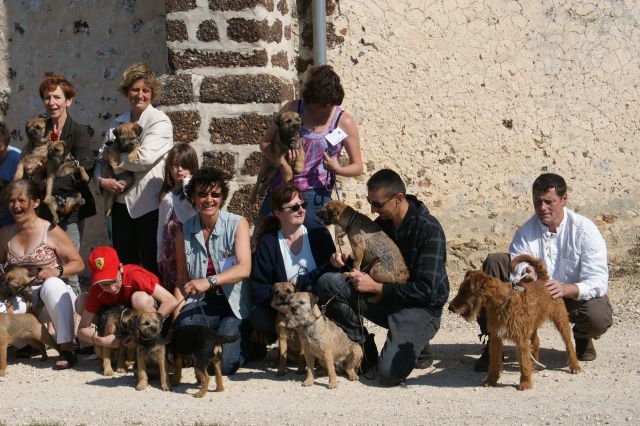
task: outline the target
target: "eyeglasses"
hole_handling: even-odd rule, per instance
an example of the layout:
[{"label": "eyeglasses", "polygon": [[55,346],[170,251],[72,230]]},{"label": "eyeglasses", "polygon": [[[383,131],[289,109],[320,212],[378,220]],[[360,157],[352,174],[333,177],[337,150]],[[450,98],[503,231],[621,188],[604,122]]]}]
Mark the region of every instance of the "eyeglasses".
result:
[{"label": "eyeglasses", "polygon": [[208,196],[210,196],[212,198],[220,198],[222,194],[220,193],[222,192],[218,192],[210,191],[212,192],[200,191],[202,192],[198,192],[197,195],[200,198],[205,198]]},{"label": "eyeglasses", "polygon": [[395,194],[385,201],[378,201],[370,200],[367,196],[367,201],[373,208],[380,209],[384,207],[384,205],[394,198],[396,194]]},{"label": "eyeglasses", "polygon": [[299,208],[306,209],[306,208],[308,204],[306,201],[299,204],[297,204],[297,203],[290,206],[284,206],[279,209],[280,210],[289,209],[293,212],[297,212],[301,209]]}]

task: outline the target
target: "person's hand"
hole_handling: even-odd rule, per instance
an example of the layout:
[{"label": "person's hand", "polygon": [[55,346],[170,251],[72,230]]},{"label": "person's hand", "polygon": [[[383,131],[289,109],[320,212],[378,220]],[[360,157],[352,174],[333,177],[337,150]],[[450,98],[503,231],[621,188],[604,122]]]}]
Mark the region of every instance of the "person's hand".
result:
[{"label": "person's hand", "polygon": [[560,282],[556,280],[549,280],[545,282],[546,289],[553,299],[561,298],[565,296],[564,289],[564,285]]},{"label": "person's hand", "polygon": [[25,165],[25,175],[30,176],[34,173],[42,168],[43,166],[42,162],[38,162],[29,165]]},{"label": "person's hand", "polygon": [[289,149],[287,155],[287,162],[292,166],[294,166],[297,159],[298,153],[296,149]]},{"label": "person's hand", "polygon": [[59,277],[59,270],[55,267],[47,267],[49,268],[44,268],[39,270],[36,275],[37,280],[42,281],[44,281],[49,278],[54,277]]},{"label": "person's hand", "polygon": [[351,283],[354,289],[359,292],[364,293],[373,293],[377,294],[381,293],[382,289],[382,285],[373,280],[369,275],[363,272],[359,271],[352,271],[345,274],[351,278]]},{"label": "person's hand", "polygon": [[124,186],[118,180],[111,178],[101,178],[99,183],[101,188],[115,196],[123,192]]},{"label": "person's hand", "polygon": [[332,266],[338,269],[340,269],[345,266],[346,261],[348,257],[348,255],[344,253],[340,252],[335,252],[331,255],[330,260],[330,262]]},{"label": "person's hand", "polygon": [[323,152],[323,164],[325,169],[330,172],[334,174],[338,174],[337,173],[340,168],[340,165],[337,158],[332,158],[325,152]]},{"label": "person's hand", "polygon": [[196,295],[204,292],[209,290],[210,286],[209,281],[206,278],[191,280],[184,284],[184,290],[187,295]]}]

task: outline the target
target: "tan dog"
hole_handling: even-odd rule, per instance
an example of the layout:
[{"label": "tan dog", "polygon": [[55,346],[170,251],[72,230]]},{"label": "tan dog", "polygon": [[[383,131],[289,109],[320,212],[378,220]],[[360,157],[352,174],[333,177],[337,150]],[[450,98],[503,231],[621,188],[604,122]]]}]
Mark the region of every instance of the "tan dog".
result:
[{"label": "tan dog", "polygon": [[539,339],[536,330],[547,320],[551,320],[563,338],[567,352],[570,373],[575,374],[581,371],[572,342],[570,325],[565,305],[562,299],[552,299],[545,287],[548,276],[542,262],[528,255],[519,255],[511,261],[510,268],[512,272],[518,263],[527,262],[534,267],[539,280],[522,285],[525,290],[519,291],[479,270],[467,272],[456,296],[449,305],[449,310],[462,316],[468,321],[476,320],[481,308],[485,309],[490,338],[489,357],[490,362],[488,374],[482,386],[495,386],[499,378],[502,365],[503,337],[516,343],[520,368],[520,377],[519,390],[532,389],[532,357],[539,360]]},{"label": "tan dog", "polygon": [[11,299],[15,297],[21,297],[27,306],[27,312],[33,313],[31,300],[32,290],[31,285],[34,283],[35,279],[29,276],[29,269],[21,266],[9,265],[2,269],[0,285],[0,297],[2,301],[6,305],[8,313],[13,313],[14,309]]},{"label": "tan dog", "polygon": [[24,147],[13,178],[13,181],[19,180],[23,178],[27,178],[39,185],[42,181],[46,181],[44,203],[49,209],[55,221],[57,222],[57,207],[55,201],[52,196],[53,182],[56,167],[48,162],[48,151],[51,141],[49,134],[46,131],[46,122],[44,118],[35,118],[26,123],[25,130],[28,140]]},{"label": "tan dog", "polygon": [[[298,373],[303,374],[305,366],[304,360],[304,356],[301,343],[297,335],[292,328],[288,328],[287,323],[290,312],[285,314],[277,310],[275,326],[276,335],[278,336],[279,364],[276,374],[280,376],[286,375],[286,367],[287,357],[291,351],[296,353],[298,357]],[[272,306],[289,311],[291,298],[295,291],[294,285],[290,282],[278,282],[273,285],[272,290]]]},{"label": "tan dog", "polygon": [[288,321],[288,327],[294,328],[302,344],[306,362],[307,375],[302,386],[309,386],[313,384],[314,377],[313,372],[316,357],[327,371],[329,378],[328,388],[332,389],[338,386],[336,371],[345,373],[350,381],[358,380],[356,370],[359,366],[363,356],[362,348],[358,343],[352,342],[341,328],[331,321],[323,316],[318,307],[316,297],[310,293],[298,292],[291,295],[290,308],[291,314]]},{"label": "tan dog", "polygon": [[[121,153],[128,153],[127,160],[132,163],[139,161],[139,151],[141,143],[140,139],[143,129],[136,123],[120,123],[113,131],[115,139],[112,143],[106,146],[102,154],[102,157],[106,166],[102,171],[102,178],[115,178],[120,184],[124,186],[123,193],[129,190],[133,184],[135,179],[133,172],[125,171],[116,175],[114,171],[119,165]],[[105,191],[105,217],[110,215],[115,196]]]},{"label": "tan dog", "polygon": [[34,315],[29,313],[23,314],[12,314],[2,313],[0,316],[0,376],[4,376],[6,371],[7,363],[7,349],[8,345],[23,341],[36,348],[42,353],[42,360],[48,360],[45,344],[59,351],[59,347],[48,332],[46,328],[37,319]]},{"label": "tan dog", "polygon": [[[304,165],[304,151],[300,142],[299,132],[302,126],[302,122],[301,118],[297,112],[289,111],[285,111],[275,118],[277,129],[271,144],[267,147],[272,157],[277,161],[277,167],[274,167],[266,158],[262,158],[261,166],[251,196],[252,203],[264,195],[278,171],[282,171],[283,178],[285,182],[291,181],[294,174],[302,172]],[[287,160],[288,151],[292,149],[296,151],[296,160],[293,169]]]},{"label": "tan dog", "polygon": [[[409,272],[405,264],[402,254],[397,246],[384,232],[377,224],[365,215],[358,212],[343,202],[336,200],[332,200],[323,207],[317,214],[318,218],[326,225],[334,224],[340,227],[347,236],[352,248],[354,260],[353,270],[360,271],[363,266],[368,269],[367,273],[377,282],[387,283],[404,284],[409,277]],[[370,301],[379,301],[382,295],[378,295]]]},{"label": "tan dog", "polygon": [[[119,337],[126,335],[124,323],[129,322],[134,314],[133,310],[122,305],[114,305],[99,313],[97,321],[97,333],[101,336],[105,336],[113,334]],[[102,371],[104,376],[112,376],[114,373],[111,362],[112,349],[107,347],[103,347],[96,345],[94,349],[97,356],[102,359]],[[134,359],[134,350],[121,345],[117,351],[118,357],[116,371],[119,373],[125,373],[127,368],[133,364],[132,362],[128,363],[126,361]]]},{"label": "tan dog", "polygon": [[147,370],[150,365],[158,365],[161,387],[163,391],[170,391],[168,371],[166,367],[166,351],[164,339],[161,335],[163,319],[161,314],[153,312],[146,312],[136,311],[131,315],[123,320],[123,324],[128,330],[132,330],[136,340],[137,346],[136,352],[137,358],[137,379],[136,390],[145,390],[148,384],[148,375]]},{"label": "tan dog", "polygon": [[[59,140],[50,144],[48,152],[48,163],[52,166],[55,171],[54,178],[61,178],[69,175],[73,175],[74,179],[78,181],[89,182],[89,177],[85,169],[75,160],[70,152],[67,152],[66,142]],[[67,196],[55,196],[57,212],[64,216],[68,215],[73,211],[86,203],[79,191],[75,191]]]}]

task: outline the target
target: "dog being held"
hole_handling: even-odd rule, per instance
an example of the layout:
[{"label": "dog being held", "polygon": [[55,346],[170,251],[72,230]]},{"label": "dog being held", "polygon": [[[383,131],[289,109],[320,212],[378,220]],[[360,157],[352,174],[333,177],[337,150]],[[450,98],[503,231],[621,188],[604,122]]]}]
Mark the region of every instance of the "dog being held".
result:
[{"label": "dog being held", "polygon": [[[280,376],[286,375],[286,368],[287,356],[292,352],[298,355],[298,373],[303,375],[305,367],[304,356],[301,343],[297,335],[294,330],[288,327],[287,322],[290,315],[290,304],[292,295],[295,293],[295,286],[290,282],[279,282],[272,285],[272,305],[277,311],[275,326],[275,330],[278,338],[279,365],[276,374]],[[285,309],[286,313],[281,312]]]},{"label": "dog being held", "polygon": [[47,330],[45,326],[40,323],[32,313],[16,314],[0,313],[0,376],[4,376],[6,371],[7,363],[7,349],[8,345],[20,342],[25,342],[40,351],[42,355],[42,360],[48,360],[45,344],[59,351],[59,347]]},{"label": "dog being held", "polygon": [[[251,196],[251,201],[254,202],[260,197],[264,196],[273,179],[275,178],[278,171],[282,172],[283,180],[287,182],[291,181],[294,174],[302,172],[304,165],[304,151],[300,142],[299,132],[302,125],[302,121],[300,116],[297,112],[291,111],[285,111],[276,117],[275,122],[277,129],[271,144],[266,147],[270,155],[277,163],[277,167],[263,157],[254,187]],[[296,150],[296,159],[292,168],[287,159],[289,150]]]},{"label": "dog being held", "polygon": [[209,385],[210,379],[207,368],[210,364],[214,365],[216,386],[215,392],[223,392],[224,388],[221,369],[222,344],[231,343],[238,339],[240,335],[230,336],[221,335],[214,330],[202,325],[186,325],[174,330],[169,345],[169,350],[174,354],[174,371],[171,384],[176,387],[180,384],[184,358],[188,357],[192,358],[196,376],[200,385],[199,391],[192,396],[199,398],[205,397]]},{"label": "dog being held", "polygon": [[532,388],[532,357],[539,361],[539,339],[536,330],[547,320],[551,320],[563,338],[566,347],[570,373],[575,374],[581,371],[572,342],[569,319],[564,302],[561,298],[553,299],[549,294],[545,286],[548,276],[542,261],[527,255],[518,255],[510,262],[510,269],[513,274],[517,263],[526,262],[533,267],[537,276],[537,280],[523,285],[524,290],[518,291],[508,284],[477,270],[467,272],[456,296],[449,305],[449,310],[460,315],[469,322],[476,319],[481,309],[485,310],[489,335],[489,371],[482,386],[495,386],[499,378],[502,365],[503,338],[513,341],[516,345],[520,368],[520,382],[517,388],[523,390]]},{"label": "dog being held", "polygon": [[[54,179],[61,178],[70,175],[77,181],[89,182],[89,177],[84,167],[75,160],[70,152],[66,152],[67,149],[65,141],[57,140],[50,144],[48,152],[48,161],[55,171]],[[55,194],[54,198],[56,201],[57,213],[66,216],[86,203],[79,191],[73,191],[72,193],[66,194]],[[56,217],[54,221],[58,222]]]},{"label": "dog being held", "polygon": [[[116,175],[114,171],[118,168],[121,153],[128,153],[127,160],[132,163],[139,161],[139,151],[141,143],[140,139],[143,129],[137,123],[129,122],[120,124],[112,131],[115,138],[113,142],[106,146],[102,153],[102,157],[105,165],[102,170],[102,178],[115,178],[120,184],[124,186],[123,193],[129,190],[135,181],[134,172],[126,171],[121,172]],[[106,191],[104,196],[105,198],[105,217],[110,215],[115,196]]]},{"label": "dog being held", "polygon": [[342,329],[330,320],[323,316],[317,304],[316,296],[306,292],[298,292],[291,295],[290,308],[290,314],[287,325],[289,328],[293,328],[301,341],[306,362],[307,377],[303,382],[303,386],[313,385],[315,361],[316,357],[327,371],[329,378],[328,388],[332,389],[338,386],[336,372],[344,372],[350,381],[359,380],[356,371],[360,364],[363,356],[362,347],[357,343],[351,341]]},{"label": "dog being held", "polygon": [[[99,336],[107,336],[113,334],[119,337],[123,337],[127,335],[127,331],[124,324],[129,322],[135,311],[122,305],[114,305],[107,307],[98,313],[97,322],[97,332]],[[122,344],[117,350],[118,356],[116,370],[119,373],[125,373],[127,368],[133,364],[133,362],[127,363],[134,360],[134,349],[128,348]],[[112,352],[111,348],[95,345],[94,349],[97,356],[102,359],[102,371],[104,376],[112,376],[114,373],[111,362]]]},{"label": "dog being held", "polygon": [[133,311],[131,315],[123,318],[123,325],[128,332],[134,336],[137,345],[136,350],[137,369],[136,374],[137,381],[136,390],[145,390],[148,384],[148,370],[151,371],[151,367],[158,367],[162,391],[170,391],[170,387],[168,373],[166,366],[166,351],[164,337],[162,336],[163,322],[163,318],[161,314],[154,312]]},{"label": "dog being held", "polygon": [[[339,226],[347,236],[351,246],[354,259],[353,271],[359,271],[364,266],[371,278],[378,282],[386,283],[405,284],[410,275],[405,263],[402,254],[397,246],[378,225],[368,217],[339,200],[332,200],[319,210],[317,215],[321,222],[327,225],[333,224]],[[375,302],[380,300],[382,296],[378,295],[370,301]]]}]

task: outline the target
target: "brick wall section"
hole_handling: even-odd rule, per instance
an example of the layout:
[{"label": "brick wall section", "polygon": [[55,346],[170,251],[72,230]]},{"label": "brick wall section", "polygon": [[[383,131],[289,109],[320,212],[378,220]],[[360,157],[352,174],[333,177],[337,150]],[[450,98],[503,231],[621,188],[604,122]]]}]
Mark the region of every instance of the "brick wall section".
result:
[{"label": "brick wall section", "polygon": [[273,122],[273,116],[282,102],[295,98],[298,85],[298,76],[295,69],[296,48],[292,30],[297,25],[291,15],[295,10],[293,0],[230,0],[188,1],[166,0],[168,63],[172,75],[163,77],[163,94],[159,101],[173,122],[175,140],[190,143],[200,153],[202,165],[217,167],[229,172],[233,178],[230,183],[231,194],[226,208],[253,221],[258,207],[248,201],[260,162],[258,143]]}]

